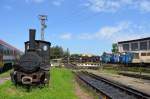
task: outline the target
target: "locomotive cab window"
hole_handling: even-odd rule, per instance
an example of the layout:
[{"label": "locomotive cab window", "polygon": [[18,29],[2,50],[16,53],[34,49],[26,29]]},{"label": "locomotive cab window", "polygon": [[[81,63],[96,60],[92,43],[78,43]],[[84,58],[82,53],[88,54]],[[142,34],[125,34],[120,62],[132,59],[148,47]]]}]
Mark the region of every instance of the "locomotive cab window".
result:
[{"label": "locomotive cab window", "polygon": [[46,52],[48,48],[45,44],[43,47],[44,52],[45,50]]},{"label": "locomotive cab window", "polygon": [[27,43],[26,46],[26,50],[29,50],[29,43]]}]

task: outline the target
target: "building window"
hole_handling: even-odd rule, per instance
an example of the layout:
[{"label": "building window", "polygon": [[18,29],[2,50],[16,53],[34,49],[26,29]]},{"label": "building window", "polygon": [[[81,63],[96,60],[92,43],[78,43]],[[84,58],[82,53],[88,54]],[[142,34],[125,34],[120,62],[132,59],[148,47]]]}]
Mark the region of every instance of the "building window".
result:
[{"label": "building window", "polygon": [[134,54],[134,59],[139,59],[139,53],[134,53],[133,56]]},{"label": "building window", "polygon": [[0,43],[0,54],[3,54],[3,47]]},{"label": "building window", "polygon": [[147,50],[148,46],[147,45],[147,41],[143,41],[145,42],[140,42],[140,50]]},{"label": "building window", "polygon": [[123,50],[125,51],[129,51],[129,44],[123,44]]},{"label": "building window", "polygon": [[150,56],[150,53],[147,53],[147,56]]},{"label": "building window", "polygon": [[149,50],[150,48],[150,40],[149,42]]},{"label": "building window", "polygon": [[141,53],[141,56],[146,56],[146,53]]},{"label": "building window", "polygon": [[138,43],[131,43],[131,50],[133,51],[137,51],[138,49]]}]

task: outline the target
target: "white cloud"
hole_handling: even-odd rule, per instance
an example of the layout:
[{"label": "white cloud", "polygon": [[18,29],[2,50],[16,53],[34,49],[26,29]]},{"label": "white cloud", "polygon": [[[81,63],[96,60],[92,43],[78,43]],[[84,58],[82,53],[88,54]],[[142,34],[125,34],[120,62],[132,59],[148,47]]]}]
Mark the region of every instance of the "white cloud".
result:
[{"label": "white cloud", "polygon": [[136,32],[128,33],[124,33],[126,32],[122,33],[121,33],[115,36],[112,36],[111,39],[112,42],[124,41],[129,40],[140,39],[141,38],[150,37],[150,32],[140,32],[134,33]]},{"label": "white cloud", "polygon": [[93,39],[93,36],[91,34],[87,33],[84,33],[77,36],[78,39],[87,40]]},{"label": "white cloud", "polygon": [[62,34],[60,37],[61,39],[68,40],[72,38],[72,34],[70,33],[64,33],[66,34]]},{"label": "white cloud", "polygon": [[84,33],[77,34],[71,33],[67,33],[63,34],[60,36],[58,36],[62,39],[67,40],[74,38],[74,39],[83,40],[97,40],[109,42],[115,42],[127,40],[137,39],[139,38],[150,37],[150,30],[149,32],[150,25],[149,25],[146,23],[141,24],[137,24],[127,21],[123,21],[121,22],[120,22],[114,25],[110,26],[104,26],[100,28],[100,29],[96,31],[98,32]]},{"label": "white cloud", "polygon": [[122,22],[117,25],[115,26],[106,26],[101,28],[95,35],[95,37],[100,37],[98,36],[105,38],[110,38],[111,36],[116,34],[128,28],[128,27],[130,23],[128,22]]},{"label": "white cloud", "polygon": [[139,4],[140,9],[143,11],[150,12],[150,1],[143,1],[143,2]]},{"label": "white cloud", "polygon": [[146,37],[150,36],[150,32],[146,30],[150,28],[147,24],[147,26],[145,25],[136,25],[130,22],[123,21],[125,22],[121,22],[113,26],[105,26],[100,28],[99,31],[98,31],[94,33],[83,33],[79,35],[78,34],[78,39],[87,40],[107,40],[111,42],[115,42],[125,40],[137,39],[138,38]]},{"label": "white cloud", "polygon": [[27,3],[39,3],[39,4],[44,2],[48,2],[54,5],[55,6],[61,6],[65,0],[23,0]]},{"label": "white cloud", "polygon": [[120,23],[114,26],[105,26],[99,29],[100,30],[95,33],[85,33],[87,34],[84,33],[79,36],[78,35],[79,39],[108,39],[112,37],[112,36],[117,34],[127,29],[128,29],[128,28],[130,24],[130,22],[120,22]]},{"label": "white cloud", "polygon": [[83,5],[86,7],[91,10],[95,12],[115,12],[119,10],[124,8],[126,9],[130,8],[133,9],[137,9],[141,11],[148,12],[150,12],[150,0],[87,0],[87,2]]},{"label": "white cloud", "polygon": [[41,3],[45,1],[46,0],[25,0],[26,3],[32,2],[37,3]]},{"label": "white cloud", "polygon": [[64,1],[65,0],[55,0],[51,3],[55,6],[61,6]]},{"label": "white cloud", "polygon": [[6,5],[5,4],[4,9],[8,10],[12,10],[12,6],[8,5]]},{"label": "white cloud", "polygon": [[120,7],[120,6],[119,2],[116,2],[108,0],[88,0],[87,4],[86,2],[85,5],[85,6],[92,10],[92,11],[97,12],[105,12],[114,11]]}]

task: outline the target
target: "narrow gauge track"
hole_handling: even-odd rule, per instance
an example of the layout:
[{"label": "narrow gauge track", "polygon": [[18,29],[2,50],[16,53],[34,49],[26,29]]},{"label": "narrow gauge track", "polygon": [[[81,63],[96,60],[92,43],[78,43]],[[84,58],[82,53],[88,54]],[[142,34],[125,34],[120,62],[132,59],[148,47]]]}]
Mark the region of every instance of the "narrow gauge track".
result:
[{"label": "narrow gauge track", "polygon": [[146,94],[133,89],[125,86],[123,85],[118,84],[106,79],[91,73],[85,72],[80,72],[76,73],[77,77],[91,87],[98,92],[102,94],[108,98],[106,99],[150,99],[150,96]]}]

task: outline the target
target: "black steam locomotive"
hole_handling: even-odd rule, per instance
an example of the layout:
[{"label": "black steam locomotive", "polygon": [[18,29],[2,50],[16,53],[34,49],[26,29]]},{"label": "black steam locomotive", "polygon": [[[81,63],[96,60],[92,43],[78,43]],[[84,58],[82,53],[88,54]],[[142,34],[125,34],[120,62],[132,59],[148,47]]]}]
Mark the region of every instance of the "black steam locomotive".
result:
[{"label": "black steam locomotive", "polygon": [[25,42],[25,53],[20,59],[18,63],[19,64],[14,65],[14,69],[12,73],[9,75],[11,75],[11,79],[14,84],[32,85],[38,84],[42,85],[49,84],[50,74],[50,49],[51,43],[46,41],[39,40],[35,40],[35,36],[36,30],[32,29],[30,29],[29,32],[29,41]]}]

